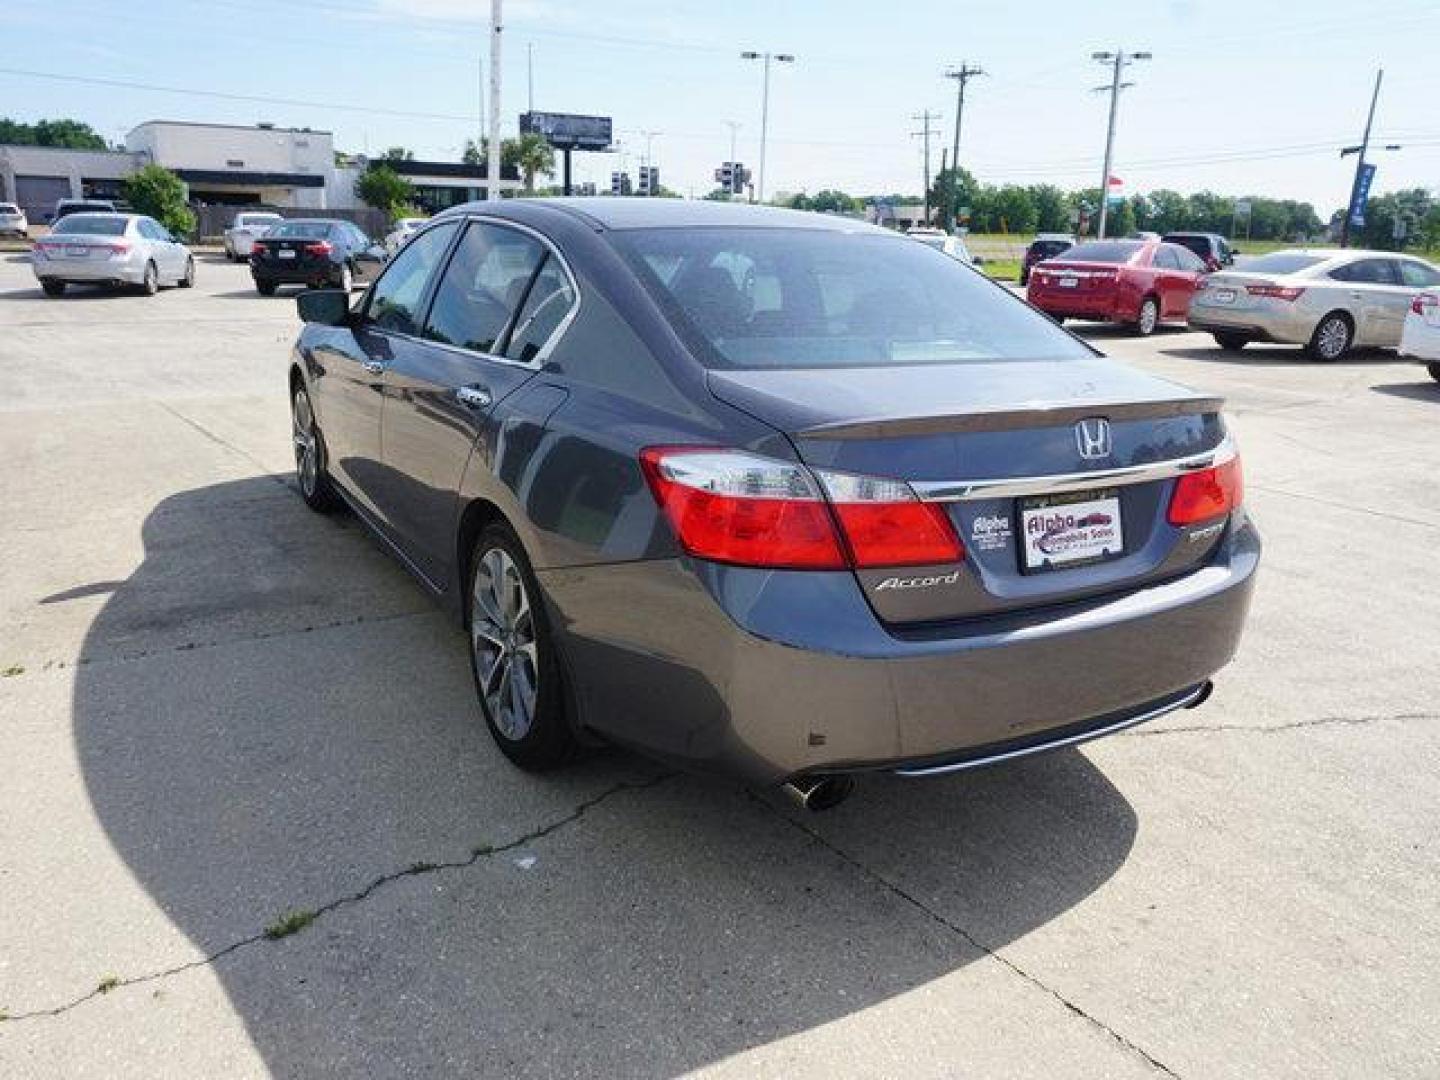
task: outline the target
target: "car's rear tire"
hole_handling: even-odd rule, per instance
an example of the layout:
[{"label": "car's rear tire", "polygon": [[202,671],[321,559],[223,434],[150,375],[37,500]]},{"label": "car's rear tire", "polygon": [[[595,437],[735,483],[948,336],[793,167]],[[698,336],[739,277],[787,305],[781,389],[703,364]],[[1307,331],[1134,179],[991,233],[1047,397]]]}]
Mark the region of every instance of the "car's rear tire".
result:
[{"label": "car's rear tire", "polygon": [[1354,327],[1348,315],[1340,311],[1335,311],[1326,315],[1319,321],[1305,350],[1311,359],[1323,362],[1334,362],[1344,357],[1350,350],[1353,341]]},{"label": "car's rear tire", "polygon": [[1025,287],[1028,285],[1029,275],[1028,271],[1022,269],[1019,274],[1018,283],[1020,287]]},{"label": "car's rear tire", "polygon": [[263,296],[274,296],[277,290],[277,283],[269,281],[261,281],[257,280],[255,284],[259,294]]},{"label": "car's rear tire", "polygon": [[195,275],[196,271],[195,262],[193,257],[188,257],[184,274],[178,283],[180,288],[193,288],[195,281]]},{"label": "car's rear tire", "polygon": [[581,748],[566,714],[566,695],[542,597],[522,545],[510,527],[498,522],[483,529],[472,550],[466,602],[466,623],[470,641],[471,665],[480,706],[490,732],[501,752],[519,767],[536,772],[560,767],[574,759]]},{"label": "car's rear tire", "polygon": [[1240,351],[1250,342],[1250,338],[1245,334],[1229,332],[1215,332],[1213,337],[1219,347],[1227,351]]},{"label": "car's rear tire", "polygon": [[152,261],[146,264],[140,289],[144,295],[153,296],[159,291],[159,284],[158,269]]},{"label": "car's rear tire", "polygon": [[1142,300],[1133,329],[1134,333],[1142,337],[1152,335],[1159,324],[1160,318],[1160,310],[1158,302],[1153,296],[1147,296]]},{"label": "car's rear tire", "polygon": [[292,438],[296,460],[297,485],[302,498],[309,507],[319,513],[327,513],[339,507],[340,501],[326,470],[326,454],[324,442],[307,391],[303,385],[297,385],[292,395]]},{"label": "car's rear tire", "polygon": [[1427,364],[1427,370],[1430,377],[1438,383],[1440,383],[1440,362],[1431,362]]},{"label": "car's rear tire", "polygon": [[51,280],[45,280],[40,283],[45,295],[51,297],[60,297],[64,295],[67,287],[67,283],[63,281]]}]

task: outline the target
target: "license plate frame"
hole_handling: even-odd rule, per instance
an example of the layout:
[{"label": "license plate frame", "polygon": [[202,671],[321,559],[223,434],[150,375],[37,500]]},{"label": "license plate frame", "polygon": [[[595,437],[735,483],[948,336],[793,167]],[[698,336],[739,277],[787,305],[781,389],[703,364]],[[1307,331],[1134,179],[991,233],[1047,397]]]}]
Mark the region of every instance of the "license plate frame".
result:
[{"label": "license plate frame", "polygon": [[88,258],[90,254],[90,247],[81,245],[67,245],[65,248],[65,257],[70,258]]},{"label": "license plate frame", "polygon": [[[1112,561],[1124,556],[1124,526],[1120,492],[1118,488],[1101,488],[1064,494],[1021,497],[1016,500],[1015,511],[1018,567],[1022,573],[1030,575],[1072,569]],[[1046,528],[1047,513],[1053,522]],[[1041,524],[1032,530],[1032,520]]]},{"label": "license plate frame", "polygon": [[297,254],[295,250],[291,249],[283,248],[277,251],[278,258],[283,259],[293,259],[297,258]]},{"label": "license plate frame", "polygon": [[1057,286],[1063,288],[1078,288],[1080,279],[1076,276],[1070,276],[1063,276],[1058,279]]},{"label": "license plate frame", "polygon": [[1210,299],[1214,304],[1233,304],[1237,298],[1238,294],[1236,289],[1231,288],[1215,288],[1211,294]]}]

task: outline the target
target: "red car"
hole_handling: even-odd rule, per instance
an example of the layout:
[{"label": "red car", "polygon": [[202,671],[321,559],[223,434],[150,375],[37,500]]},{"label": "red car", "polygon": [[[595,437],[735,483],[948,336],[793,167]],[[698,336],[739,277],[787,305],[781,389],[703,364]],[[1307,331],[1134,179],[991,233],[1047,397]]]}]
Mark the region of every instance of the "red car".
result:
[{"label": "red car", "polygon": [[1207,269],[1201,259],[1180,245],[1154,240],[1107,240],[1082,243],[1032,269],[1026,294],[1030,303],[1057,320],[1072,318],[1129,324],[1139,335],[1150,335],[1162,321],[1186,322],[1191,298]]}]

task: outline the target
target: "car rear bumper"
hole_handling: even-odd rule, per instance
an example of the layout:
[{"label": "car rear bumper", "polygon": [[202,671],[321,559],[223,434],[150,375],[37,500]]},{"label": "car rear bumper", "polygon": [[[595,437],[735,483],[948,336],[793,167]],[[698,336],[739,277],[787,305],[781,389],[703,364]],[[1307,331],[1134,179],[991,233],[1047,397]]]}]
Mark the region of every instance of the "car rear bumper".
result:
[{"label": "car rear bumper", "polygon": [[260,267],[252,263],[251,268],[252,277],[257,283],[286,284],[318,284],[336,282],[340,276],[340,267],[330,263],[317,264],[313,263],[291,265],[276,265],[269,262]]},{"label": "car rear bumper", "polygon": [[71,283],[117,283],[138,285],[144,282],[145,263],[143,259],[66,259],[47,258],[42,261],[32,257],[32,268],[37,279],[43,281],[50,280]]},{"label": "car rear bumper", "polygon": [[1308,344],[1314,329],[1314,319],[1300,311],[1279,312],[1256,309],[1231,310],[1219,305],[1199,305],[1193,299],[1187,321],[1190,328],[1204,332],[1241,333],[1255,340],[1286,344]]},{"label": "car rear bumper", "polygon": [[1185,704],[1235,653],[1247,610],[1261,548],[1253,525],[1232,525],[1205,566],[1182,577],[1117,596],[1025,613],[893,631],[878,622],[850,574],[747,570],[675,559],[541,572],[581,717],[601,734],[683,765],[725,771],[762,784],[810,774],[883,769],[909,773],[951,769],[1074,742]]},{"label": "car rear bumper", "polygon": [[1032,293],[1027,298],[1032,305],[1049,315],[1100,321],[1134,321],[1138,316],[1138,309],[1125,303],[1123,299],[1114,295],[1087,295],[1082,292],[1073,293],[1068,290],[1047,289],[1042,293]]}]

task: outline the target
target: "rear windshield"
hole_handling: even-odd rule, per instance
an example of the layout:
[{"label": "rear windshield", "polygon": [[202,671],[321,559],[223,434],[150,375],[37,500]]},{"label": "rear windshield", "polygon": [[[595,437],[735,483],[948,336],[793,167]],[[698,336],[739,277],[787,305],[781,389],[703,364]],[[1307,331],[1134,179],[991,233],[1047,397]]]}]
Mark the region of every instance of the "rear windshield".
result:
[{"label": "rear windshield", "polygon": [[1123,264],[1129,262],[1144,246],[1144,241],[1097,241],[1079,244],[1069,249],[1066,253],[1067,260],[1115,264]]},{"label": "rear windshield", "polygon": [[278,222],[282,220],[279,215],[269,214],[252,214],[237,215],[236,224],[242,227],[254,225],[264,225]]},{"label": "rear windshield", "polygon": [[4,203],[0,203],[0,213],[13,214],[18,213],[18,209],[14,204]]},{"label": "rear windshield", "polygon": [[1032,243],[1031,247],[1034,252],[1041,257],[1049,257],[1069,250],[1074,246],[1073,242],[1065,240],[1037,240]]},{"label": "rear windshield", "polygon": [[325,238],[330,235],[331,223],[325,222],[288,222],[277,226],[267,233],[267,239],[282,238],[317,239]]},{"label": "rear windshield", "polygon": [[811,368],[1004,360],[1085,358],[1094,354],[1051,322],[962,263],[928,247],[896,236],[793,229],[649,229],[613,232],[614,241],[702,362],[716,368]]},{"label": "rear windshield", "polygon": [[1240,268],[1247,272],[1255,272],[1279,274],[1294,273],[1310,268],[1326,260],[1323,256],[1287,253],[1275,253],[1246,260]]},{"label": "rear windshield", "polygon": [[1211,246],[1208,238],[1190,235],[1168,235],[1163,238],[1165,242],[1173,243],[1184,247],[1203,258],[1211,254]]},{"label": "rear windshield", "polygon": [[51,230],[52,234],[77,234],[119,236],[124,235],[128,219],[116,217],[79,213],[67,216],[55,224]]}]

